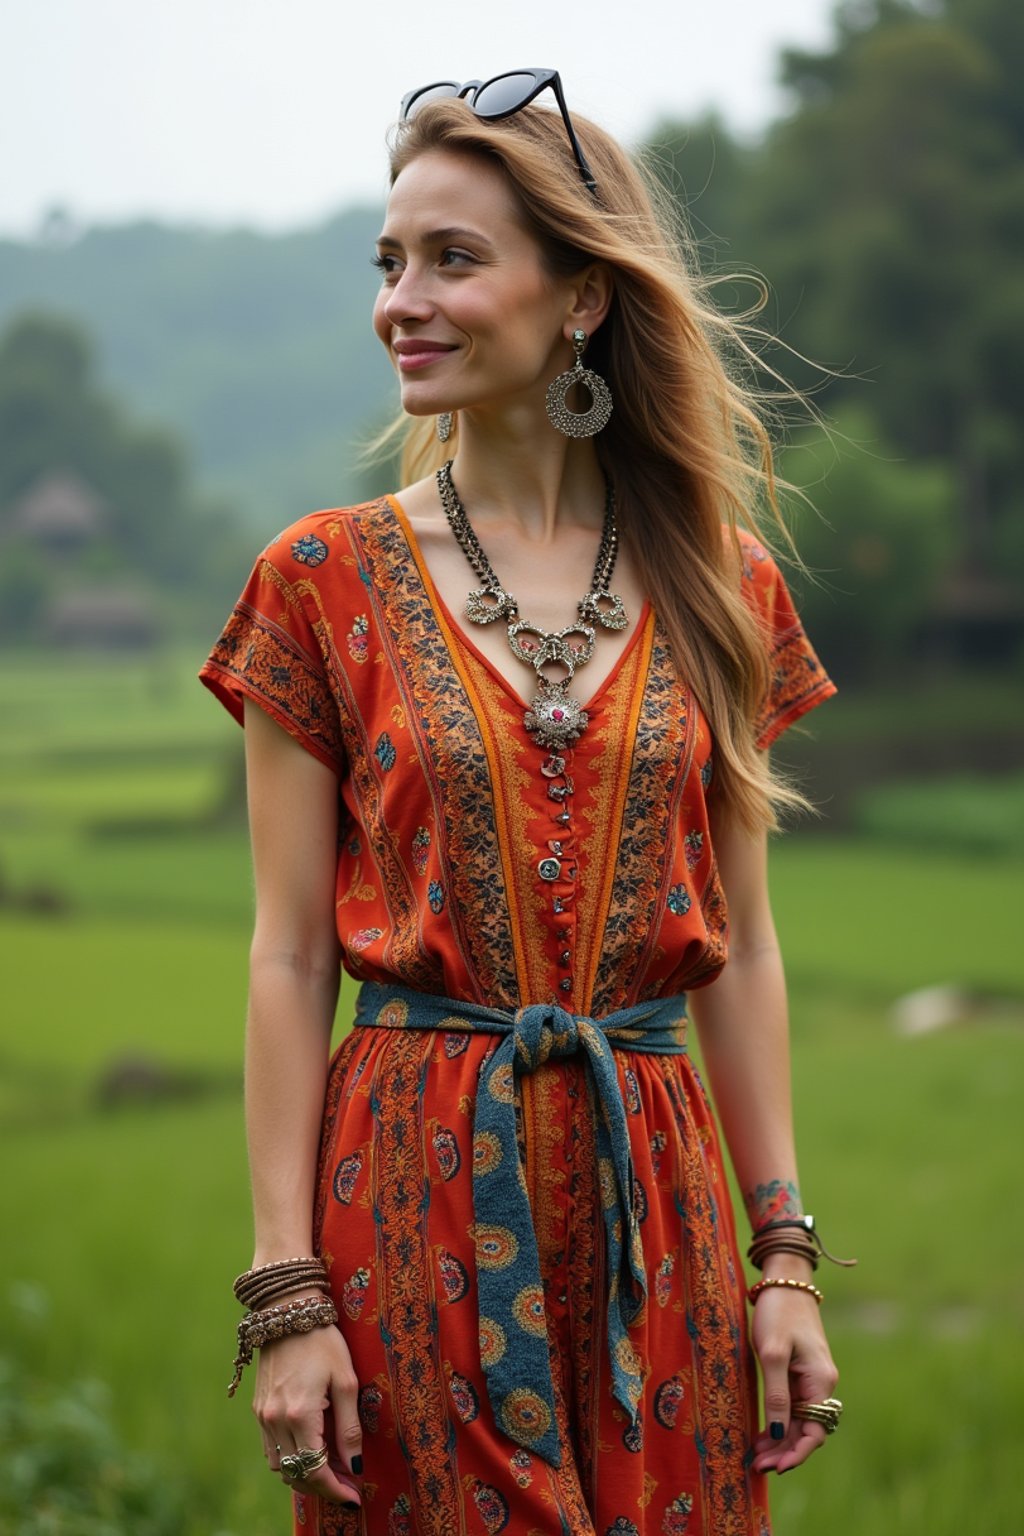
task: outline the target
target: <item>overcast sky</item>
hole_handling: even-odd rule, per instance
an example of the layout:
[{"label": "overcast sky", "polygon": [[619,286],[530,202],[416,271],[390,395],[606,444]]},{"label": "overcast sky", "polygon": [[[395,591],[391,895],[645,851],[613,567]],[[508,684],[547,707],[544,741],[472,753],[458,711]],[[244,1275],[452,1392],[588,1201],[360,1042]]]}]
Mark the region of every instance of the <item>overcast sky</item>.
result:
[{"label": "overcast sky", "polygon": [[209,0],[0,0],[0,234],[27,235],[47,208],[64,204],[83,222],[110,222],[146,215],[219,224],[243,222],[270,229],[309,223],[351,201],[379,199],[384,183],[384,134],[405,91],[433,80],[480,78],[525,65],[559,68],[570,104],[632,143],[662,114],[686,118],[715,107],[735,129],[751,135],[785,107],[773,80],[780,46],[823,47],[831,37],[832,0],[583,0]]}]

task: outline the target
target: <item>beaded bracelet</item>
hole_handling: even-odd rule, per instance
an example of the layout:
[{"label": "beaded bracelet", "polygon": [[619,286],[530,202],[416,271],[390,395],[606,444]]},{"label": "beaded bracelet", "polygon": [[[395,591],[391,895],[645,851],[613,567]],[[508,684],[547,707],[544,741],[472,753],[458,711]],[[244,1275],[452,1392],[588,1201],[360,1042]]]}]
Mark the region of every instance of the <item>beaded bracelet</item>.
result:
[{"label": "beaded bracelet", "polygon": [[321,1296],[304,1298],[251,1313],[238,1324],[238,1335],[251,1348],[259,1347],[266,1343],[294,1332],[309,1332],[312,1328],[337,1321],[337,1315],[332,1298]]},{"label": "beaded bracelet", "polygon": [[747,1292],[748,1300],[753,1304],[764,1290],[771,1288],[782,1288],[806,1292],[814,1297],[816,1303],[820,1306],[824,1298],[823,1293],[811,1282],[782,1277],[765,1277],[754,1284]]},{"label": "beaded bracelet", "polygon": [[319,1327],[331,1326],[337,1323],[338,1315],[332,1299],[319,1296],[306,1298],[248,1314],[237,1326],[238,1351],[234,1363],[234,1376],[228,1388],[228,1397],[233,1396],[241,1380],[243,1369],[252,1361],[254,1350],[266,1344],[294,1334],[306,1334]]}]

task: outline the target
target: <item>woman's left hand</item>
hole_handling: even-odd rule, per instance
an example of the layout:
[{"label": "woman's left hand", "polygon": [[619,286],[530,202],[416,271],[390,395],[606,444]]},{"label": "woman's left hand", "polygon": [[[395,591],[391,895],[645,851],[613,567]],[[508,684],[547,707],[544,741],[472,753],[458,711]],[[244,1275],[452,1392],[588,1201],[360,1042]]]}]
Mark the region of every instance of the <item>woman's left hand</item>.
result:
[{"label": "woman's left hand", "polygon": [[822,1403],[833,1395],[838,1377],[821,1322],[818,1304],[809,1293],[775,1286],[760,1293],[753,1308],[752,1339],[762,1371],[766,1428],[755,1439],[753,1468],[758,1472],[785,1472],[803,1463],[827,1438],[823,1425],[793,1417],[790,1405],[796,1401]]}]

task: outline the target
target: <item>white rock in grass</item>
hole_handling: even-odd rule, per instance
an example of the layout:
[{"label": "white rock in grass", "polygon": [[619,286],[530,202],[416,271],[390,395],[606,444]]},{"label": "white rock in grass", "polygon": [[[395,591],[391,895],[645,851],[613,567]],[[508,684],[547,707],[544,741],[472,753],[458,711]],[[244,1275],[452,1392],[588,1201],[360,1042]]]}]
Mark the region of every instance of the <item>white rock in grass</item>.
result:
[{"label": "white rock in grass", "polygon": [[937,985],[916,990],[897,1000],[891,1011],[891,1019],[896,1032],[908,1036],[922,1035],[970,1021],[975,1009],[973,1001],[965,991],[952,985]]}]

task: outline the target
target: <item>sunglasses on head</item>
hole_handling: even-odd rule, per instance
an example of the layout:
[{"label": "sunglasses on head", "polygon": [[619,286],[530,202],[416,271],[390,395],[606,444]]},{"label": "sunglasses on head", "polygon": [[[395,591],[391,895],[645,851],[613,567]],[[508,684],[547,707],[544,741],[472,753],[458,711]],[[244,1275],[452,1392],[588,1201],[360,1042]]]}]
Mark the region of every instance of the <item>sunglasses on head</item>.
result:
[{"label": "sunglasses on head", "polygon": [[411,119],[424,106],[432,102],[447,99],[464,99],[478,117],[489,121],[498,121],[508,117],[530,104],[544,90],[550,87],[553,91],[562,116],[581,177],[591,194],[596,196],[596,183],[577,139],[566,104],[558,71],[544,69],[522,69],[501,74],[483,82],[476,80],[462,83],[443,81],[421,87],[407,94],[402,100],[400,112],[402,122]]}]

